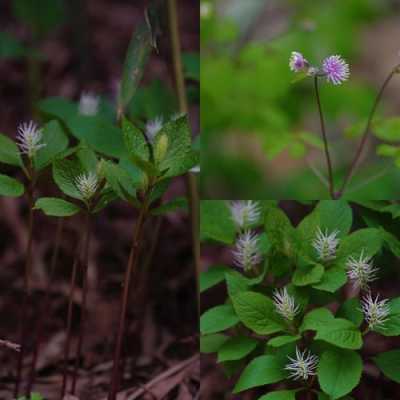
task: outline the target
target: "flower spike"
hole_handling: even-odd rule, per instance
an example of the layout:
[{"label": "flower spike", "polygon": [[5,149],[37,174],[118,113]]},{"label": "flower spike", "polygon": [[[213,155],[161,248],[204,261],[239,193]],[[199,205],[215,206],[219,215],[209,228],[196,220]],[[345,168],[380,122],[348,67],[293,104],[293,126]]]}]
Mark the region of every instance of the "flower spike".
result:
[{"label": "flower spike", "polygon": [[275,307],[276,311],[286,319],[292,321],[296,315],[300,310],[299,306],[295,304],[294,298],[288,294],[286,286],[285,288],[275,290],[273,297]]},{"label": "flower spike", "polygon": [[251,231],[246,231],[237,238],[235,248],[232,253],[235,265],[242,268],[246,271],[250,270],[256,265],[260,263],[261,259],[261,255],[258,248],[259,242],[259,236],[255,233]]},{"label": "flower spike", "polygon": [[348,79],[350,74],[349,69],[349,65],[338,55],[328,56],[323,62],[322,65],[322,70],[326,77],[328,82],[330,82],[335,85],[339,85]]},{"label": "flower spike", "polygon": [[372,297],[370,292],[361,300],[361,311],[364,313],[365,319],[370,329],[372,330],[378,327],[384,328],[382,325],[386,322],[390,313],[390,308],[387,299],[379,300],[379,296],[378,294],[374,300]]},{"label": "flower spike", "polygon": [[78,176],[75,180],[75,185],[85,201],[89,200],[96,192],[98,187],[98,179],[96,174],[92,172],[88,173],[84,173]]},{"label": "flower spike", "polygon": [[230,208],[232,218],[236,226],[240,229],[244,229],[255,223],[259,220],[260,216],[260,211],[259,204],[256,202],[250,200],[248,201],[235,201],[231,203]]},{"label": "flower spike", "polygon": [[329,234],[327,229],[324,234],[318,226],[315,239],[313,240],[312,245],[316,251],[319,259],[323,261],[330,261],[336,258],[336,251],[340,241],[337,237],[340,231],[336,230]]},{"label": "flower spike", "polygon": [[147,139],[151,142],[153,142],[156,135],[162,128],[164,124],[163,116],[159,116],[151,120],[146,123],[145,131]]},{"label": "flower spike", "polygon": [[291,362],[285,366],[285,370],[290,371],[289,378],[296,380],[302,380],[306,381],[309,377],[316,374],[315,370],[319,361],[318,357],[314,355],[306,349],[302,353],[296,346],[296,358],[291,358],[289,355],[288,358]]},{"label": "flower spike", "polygon": [[371,261],[371,257],[364,256],[364,251],[363,249],[358,259],[354,257],[349,257],[346,264],[347,268],[347,274],[349,279],[353,281],[353,287],[358,288],[365,290],[369,290],[369,283],[377,279],[377,275],[378,269],[374,267]]},{"label": "flower spike", "polygon": [[82,92],[79,103],[79,112],[81,115],[92,116],[96,115],[98,113],[99,101],[99,96],[96,95],[90,92]]},{"label": "flower spike", "polygon": [[16,140],[22,154],[26,154],[31,160],[34,157],[38,150],[46,146],[46,144],[42,142],[42,133],[38,126],[32,121],[21,123],[17,128],[17,133]]}]

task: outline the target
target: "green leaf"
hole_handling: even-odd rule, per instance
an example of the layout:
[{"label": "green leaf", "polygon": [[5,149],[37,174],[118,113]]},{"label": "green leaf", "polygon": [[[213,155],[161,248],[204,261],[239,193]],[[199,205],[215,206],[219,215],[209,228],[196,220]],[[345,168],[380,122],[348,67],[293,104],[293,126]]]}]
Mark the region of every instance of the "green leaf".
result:
[{"label": "green leaf", "polygon": [[272,300],[260,293],[247,291],[248,292],[239,292],[234,296],[232,298],[234,309],[239,318],[248,328],[261,335],[266,335],[285,330],[285,326],[282,320],[276,315],[274,306]]},{"label": "green leaf", "polygon": [[11,165],[21,167],[23,164],[18,148],[15,142],[8,137],[0,133],[0,162]]},{"label": "green leaf", "polygon": [[115,193],[122,199],[127,201],[131,201],[135,197],[136,193],[136,188],[131,179],[127,171],[118,165],[111,161],[102,160],[102,165],[101,170],[107,182]]},{"label": "green leaf", "polygon": [[157,164],[158,169],[163,172],[163,177],[173,177],[181,175],[185,173],[197,163],[195,153],[192,149],[192,143],[190,130],[187,116],[185,115],[174,120],[168,121],[157,134],[155,138],[153,147],[156,149],[160,140],[166,140],[167,146],[165,155]]},{"label": "green leaf", "polygon": [[294,250],[294,230],[291,223],[289,219],[283,211],[278,208],[272,207],[266,210],[265,221],[265,231],[270,242],[272,246],[272,248],[286,255],[292,254]]},{"label": "green leaf", "polygon": [[281,336],[275,337],[271,339],[267,342],[268,345],[272,347],[280,347],[289,343],[292,343],[297,341],[302,337],[298,335],[294,336],[290,335],[283,335]]},{"label": "green leaf", "polygon": [[248,279],[241,274],[235,271],[231,270],[226,273],[225,276],[226,283],[229,296],[232,298],[238,293],[241,292],[248,291],[250,287],[250,283]]},{"label": "green leaf", "polygon": [[385,141],[392,142],[397,142],[400,138],[400,117],[395,117],[393,118],[382,119],[377,121],[374,125],[373,133],[379,138]]},{"label": "green leaf", "polygon": [[322,139],[317,135],[313,133],[305,132],[301,132],[300,134],[299,132],[299,137],[303,140],[305,144],[307,144],[312,147],[322,150],[324,149],[324,145]]},{"label": "green leaf", "polygon": [[360,356],[354,351],[336,349],[325,351],[322,355],[318,367],[318,379],[322,390],[334,400],[339,398],[349,393],[359,384],[362,372],[362,361]]},{"label": "green leaf", "polygon": [[199,53],[193,53],[195,52],[191,53],[184,53],[182,54],[182,58],[184,73],[186,78],[191,80],[200,81],[200,58]]},{"label": "green leaf", "polygon": [[25,190],[23,184],[21,183],[17,180],[6,175],[0,174],[0,194],[1,196],[12,197],[18,197],[23,195]]},{"label": "green leaf", "polygon": [[12,7],[14,15],[23,23],[28,25],[36,34],[41,35],[47,34],[49,32],[55,27],[60,25],[64,20],[65,11],[64,7],[65,7],[63,0],[41,0],[40,7],[38,5],[35,1],[29,0],[12,0]]},{"label": "green leaf", "polygon": [[342,303],[336,314],[336,317],[346,319],[352,322],[359,327],[364,319],[359,299],[357,298],[351,298]]},{"label": "green leaf", "polygon": [[187,198],[183,197],[178,197],[166,203],[165,203],[158,207],[151,210],[151,214],[154,215],[163,215],[175,212],[179,210],[188,210],[188,203]]},{"label": "green leaf", "polygon": [[396,297],[398,298],[391,299],[388,303],[390,311],[387,321],[381,327],[377,327],[373,330],[385,336],[400,336],[400,297]]},{"label": "green leaf", "polygon": [[238,323],[239,319],[235,312],[231,304],[217,306],[208,310],[201,316],[200,321],[200,330],[202,334],[207,334],[216,333],[224,330],[230,328]]},{"label": "green leaf", "polygon": [[131,39],[127,52],[123,68],[122,77],[118,101],[119,107],[122,111],[124,110],[133,97],[141,80],[145,66],[152,48],[153,44],[152,34],[150,26],[148,25],[146,21],[141,21],[133,33]]},{"label": "green leaf", "polygon": [[363,343],[361,333],[355,324],[347,320],[339,318],[335,318],[334,320],[329,321],[318,329],[315,338],[317,340],[322,340],[341,348],[348,349],[356,350],[361,348]]},{"label": "green leaf", "polygon": [[66,122],[68,128],[72,134],[74,136],[81,141],[83,141],[92,148],[98,152],[107,156],[119,158],[126,156],[126,151],[121,130],[104,117],[102,115],[90,116],[75,114],[67,119]]},{"label": "green leaf", "polygon": [[318,263],[314,265],[305,263],[302,263],[297,266],[292,278],[292,283],[296,286],[305,286],[310,285],[314,283],[320,282],[324,274],[324,267]]},{"label": "green leaf", "polygon": [[400,384],[400,350],[393,350],[385,352],[379,354],[373,358],[374,361],[385,376],[394,381]]},{"label": "green leaf", "polygon": [[252,360],[244,370],[241,375],[235,386],[233,393],[238,393],[251,388],[278,382],[286,378],[286,374],[283,366],[280,360],[273,356],[267,355],[263,355]]},{"label": "green leaf", "polygon": [[363,250],[364,252],[364,256],[372,257],[373,256],[380,251],[383,243],[383,239],[381,231],[377,229],[373,228],[364,228],[366,229],[361,229],[354,232],[342,239],[337,252],[337,259],[334,263],[341,263],[342,266],[344,266],[349,256],[358,257]]},{"label": "green leaf", "polygon": [[28,51],[19,40],[7,32],[0,32],[0,59],[20,58],[26,55]]},{"label": "green leaf", "polygon": [[212,265],[205,271],[201,272],[200,277],[200,292],[203,292],[212,287],[225,280],[225,273],[231,271],[231,268],[223,265]]},{"label": "green leaf", "polygon": [[65,217],[73,216],[74,215],[81,211],[80,207],[74,204],[59,198],[42,197],[44,198],[40,198],[36,201],[35,208],[40,209],[48,216]]},{"label": "green leaf", "polygon": [[307,330],[314,330],[316,331],[324,327],[328,323],[334,320],[334,317],[331,311],[326,308],[317,308],[307,313],[304,318],[299,330],[303,332]]},{"label": "green leaf", "polygon": [[228,339],[221,347],[218,352],[218,362],[221,362],[233,360],[237,360],[241,359],[245,357],[249,354],[257,347],[258,341],[249,337],[240,335],[242,336],[235,336]]},{"label": "green leaf", "polygon": [[295,389],[293,390],[280,390],[268,393],[269,394],[264,395],[257,400],[296,400],[296,394],[299,390],[300,389]]},{"label": "green leaf", "polygon": [[341,287],[346,284],[347,280],[347,276],[345,271],[341,268],[336,267],[332,267],[324,272],[321,281],[311,286],[316,289],[326,291],[332,293],[336,292]]},{"label": "green leaf", "polygon": [[59,119],[65,123],[74,117],[78,114],[78,105],[64,98],[60,97],[49,97],[38,102],[37,107],[46,117],[55,118]]},{"label": "green leaf", "polygon": [[236,229],[232,219],[230,211],[226,202],[221,200],[202,200],[200,204],[200,236],[201,240],[213,240],[227,244],[232,244],[234,241],[236,233]]},{"label": "green leaf", "polygon": [[54,120],[47,123],[42,129],[42,140],[45,146],[40,149],[37,153],[34,158],[34,166],[36,170],[40,170],[44,168],[50,164],[57,156],[67,149],[69,143],[68,138],[65,134],[60,124],[55,120]]},{"label": "green leaf", "polygon": [[211,334],[209,335],[202,335],[200,338],[200,352],[205,354],[214,353],[218,351],[219,349],[229,338],[228,336],[221,334]]},{"label": "green leaf", "polygon": [[62,192],[71,197],[82,200],[82,195],[78,190],[75,183],[77,177],[81,174],[85,172],[81,164],[78,159],[75,157],[71,159],[56,160],[53,164],[53,177],[55,182]]}]

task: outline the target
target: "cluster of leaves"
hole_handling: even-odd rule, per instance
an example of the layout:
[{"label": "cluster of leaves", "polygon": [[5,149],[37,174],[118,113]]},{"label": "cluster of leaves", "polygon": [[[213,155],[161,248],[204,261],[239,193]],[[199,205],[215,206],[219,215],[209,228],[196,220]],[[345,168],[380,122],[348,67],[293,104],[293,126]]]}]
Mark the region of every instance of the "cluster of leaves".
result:
[{"label": "cluster of leaves", "polygon": [[[364,361],[373,362],[388,379],[400,383],[400,348],[362,357],[365,336],[371,331],[366,328],[358,294],[350,298],[343,297],[345,286],[348,282],[346,263],[350,257],[359,257],[361,252],[380,261],[379,277],[395,274],[385,265],[381,264],[385,258],[391,260],[400,256],[400,241],[393,232],[398,231],[399,206],[382,202],[363,202],[354,207],[358,210],[357,215],[347,202],[341,200],[331,201],[321,201],[294,227],[285,212],[272,201],[259,202],[263,208],[263,216],[255,227],[260,230],[259,248],[265,260],[256,270],[239,272],[227,265],[214,265],[201,275],[201,296],[207,296],[206,291],[217,285],[225,284],[228,296],[224,304],[208,309],[201,317],[201,352],[216,354],[228,377],[241,372],[232,392],[238,393],[248,389],[286,381],[286,390],[268,390],[259,400],[294,400],[297,393],[306,390],[318,394],[318,399],[351,399],[350,393],[359,385],[363,372]],[[230,214],[229,205],[223,201],[203,201],[201,207],[201,240],[226,245],[234,244],[237,231]],[[296,346],[309,349],[319,357],[317,369],[317,382],[313,380],[303,384],[290,382],[285,367],[288,363],[288,356],[294,356]],[[312,244],[318,229],[329,232],[338,231],[339,245],[334,259],[327,262],[321,260]],[[273,299],[274,290],[285,286],[301,310],[291,323],[277,312]],[[400,336],[400,296],[389,301],[390,313],[384,325],[371,329],[380,336]]]},{"label": "cluster of leaves", "polygon": [[[310,82],[292,86],[293,77],[287,67],[290,52],[296,49],[310,56],[310,60],[317,61],[329,54],[340,54],[349,61],[355,61],[360,44],[358,34],[365,24],[384,15],[388,10],[381,2],[353,0],[346,2],[339,2],[311,4],[307,1],[287,2],[292,12],[288,18],[287,25],[280,34],[266,42],[256,41],[248,42],[248,25],[256,25],[262,3],[254,2],[251,6],[240,1],[226,9],[220,7],[201,20],[202,70],[201,98],[204,105],[201,110],[202,116],[204,150],[208,160],[202,171],[204,176],[202,190],[206,193],[212,193],[211,183],[224,181],[228,198],[272,198],[306,198],[311,188],[315,198],[319,198],[327,191],[309,171],[300,170],[285,180],[280,174],[281,183],[261,170],[252,159],[240,152],[231,153],[229,136],[238,132],[251,133],[255,142],[260,144],[268,160],[273,160],[285,150],[291,157],[302,159],[311,152],[320,151],[322,147],[318,132],[299,129],[305,116],[315,112],[315,96]],[[339,121],[350,120],[351,127],[334,147],[345,146],[349,138],[354,139],[361,126],[365,128],[365,120],[373,103],[374,91],[364,83],[353,78],[341,87],[322,88],[323,107],[332,132],[343,129]],[[389,194],[388,183],[398,175],[394,168],[390,170],[391,176],[381,182],[381,187]],[[398,154],[397,149],[383,146],[377,153],[386,155]],[[346,161],[338,153],[337,160],[339,177],[344,171]],[[374,175],[381,168],[382,160],[374,160],[371,166]],[[247,184],[253,181],[261,182],[266,181],[273,186]],[[255,10],[250,18],[245,18],[253,6]],[[333,21],[340,22],[340,33]],[[372,174],[368,169],[362,179]],[[219,2],[203,2],[211,5]],[[371,186],[367,191],[371,198]],[[240,102],[232,100],[239,98]]]},{"label": "cluster of leaves", "polygon": [[43,397],[38,393],[34,393],[36,392],[30,394],[32,395],[28,398],[27,398],[24,396],[17,399],[19,400],[43,400]]}]

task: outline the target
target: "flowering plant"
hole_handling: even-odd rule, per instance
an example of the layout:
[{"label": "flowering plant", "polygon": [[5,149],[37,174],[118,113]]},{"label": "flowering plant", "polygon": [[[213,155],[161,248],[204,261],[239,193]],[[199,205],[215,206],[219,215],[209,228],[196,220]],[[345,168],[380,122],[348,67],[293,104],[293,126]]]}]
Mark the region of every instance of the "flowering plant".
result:
[{"label": "flowering plant", "polygon": [[[390,217],[400,208],[385,202],[350,204],[342,200],[325,200],[312,205],[296,227],[275,201],[244,202],[201,201],[201,236],[203,241],[230,247],[224,254],[224,263],[210,266],[201,276],[201,289],[203,298],[207,298],[215,287],[226,287],[227,297],[224,303],[205,310],[201,317],[201,352],[214,353],[228,375],[238,377],[232,392],[239,393],[250,390],[258,400],[307,398],[330,399],[348,398],[371,372],[375,376],[382,374],[386,379],[400,383],[399,365],[400,349],[394,347],[388,337],[400,337],[400,298],[395,291],[385,298],[380,289],[386,276],[392,273],[388,265],[398,262],[400,241],[394,233],[398,224]],[[372,339],[381,343],[380,348],[369,346]]]}]

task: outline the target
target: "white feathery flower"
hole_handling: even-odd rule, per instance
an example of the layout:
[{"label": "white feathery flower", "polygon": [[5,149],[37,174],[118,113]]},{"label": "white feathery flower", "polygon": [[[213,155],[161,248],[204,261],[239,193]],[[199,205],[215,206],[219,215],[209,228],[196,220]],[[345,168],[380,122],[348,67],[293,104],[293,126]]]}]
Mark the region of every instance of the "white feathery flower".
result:
[{"label": "white feathery flower", "polygon": [[151,120],[146,123],[145,132],[147,137],[150,142],[154,142],[153,141],[156,135],[162,128],[164,124],[163,118],[164,117],[160,116]]},{"label": "white feathery flower", "polygon": [[296,347],[296,358],[287,357],[291,361],[285,366],[285,370],[290,371],[289,378],[296,380],[307,380],[311,376],[316,374],[316,368],[319,360],[317,356],[311,354],[311,352],[306,349],[302,352]]},{"label": "white feathery flower", "polygon": [[292,321],[296,315],[300,310],[299,306],[295,304],[294,298],[288,294],[286,287],[282,289],[276,289],[273,296],[274,304],[276,311],[286,319]]},{"label": "white feathery flower", "polygon": [[261,255],[258,248],[259,242],[259,236],[255,233],[250,231],[246,231],[239,235],[236,241],[235,248],[232,253],[233,255],[235,265],[242,268],[246,271],[252,269],[256,265],[260,263],[261,259]]},{"label": "white feathery flower", "polygon": [[378,269],[374,267],[371,261],[372,257],[364,256],[364,251],[363,249],[358,259],[354,257],[349,257],[346,264],[347,270],[347,274],[349,279],[353,281],[353,286],[364,290],[369,289],[369,283],[377,279],[377,275]]},{"label": "white feathery flower", "polygon": [[81,115],[92,116],[96,115],[98,113],[99,101],[100,101],[99,96],[98,96],[91,92],[82,92],[79,103],[79,112]]},{"label": "white feathery flower", "polygon": [[313,240],[312,245],[316,251],[319,259],[323,261],[329,261],[335,259],[336,255],[336,251],[340,241],[340,239],[336,237],[339,233],[338,229],[329,234],[327,230],[323,233],[320,228],[318,228],[315,239]]},{"label": "white feathery flower", "polygon": [[75,184],[78,190],[82,196],[84,200],[88,200],[96,193],[98,186],[98,178],[96,174],[92,172],[88,173],[84,173],[78,176],[75,180]]},{"label": "white feathery flower", "polygon": [[362,300],[361,300],[361,310],[370,329],[374,329],[377,327],[385,328],[381,326],[387,321],[390,312],[390,307],[388,303],[388,299],[380,300],[378,294],[374,300],[369,292]]},{"label": "white feathery flower", "polygon": [[20,124],[17,128],[17,133],[16,140],[22,154],[27,154],[31,160],[35,155],[38,150],[46,146],[46,143],[41,143],[42,139],[42,133],[38,126],[33,121],[29,121]]},{"label": "white feathery flower", "polygon": [[232,218],[236,226],[240,229],[244,229],[255,223],[259,220],[260,216],[260,208],[258,203],[251,200],[247,201],[235,201],[231,202],[230,207]]},{"label": "white feathery flower", "polygon": [[200,165],[197,165],[193,167],[190,169],[190,172],[195,173],[200,173],[201,170]]}]

